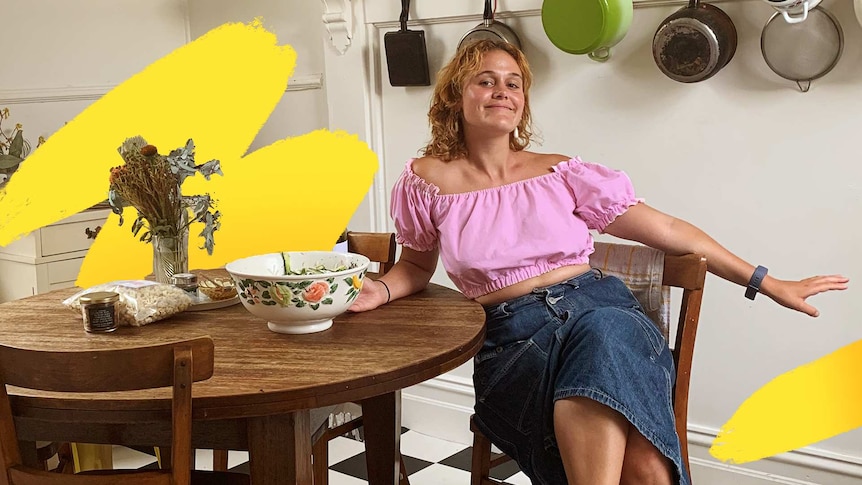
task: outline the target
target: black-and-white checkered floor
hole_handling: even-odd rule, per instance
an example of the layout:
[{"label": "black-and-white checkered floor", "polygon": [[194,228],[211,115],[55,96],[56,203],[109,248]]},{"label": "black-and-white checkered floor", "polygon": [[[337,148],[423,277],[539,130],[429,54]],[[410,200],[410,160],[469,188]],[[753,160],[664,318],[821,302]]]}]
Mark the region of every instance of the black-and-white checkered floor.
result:
[{"label": "black-and-white checkered floor", "polygon": [[[405,429],[401,437],[401,449],[411,485],[469,485],[472,447],[435,438]],[[340,436],[329,443],[329,485],[367,485],[367,476],[364,454],[364,443]],[[147,468],[156,466],[155,457],[150,453],[115,445],[113,459],[115,468]],[[510,461],[492,470],[491,476],[501,480],[510,485],[530,485],[529,479]],[[232,470],[248,472],[247,453],[231,451],[229,455],[229,466]],[[200,469],[212,469],[212,453],[208,450],[197,450],[196,467]]]}]

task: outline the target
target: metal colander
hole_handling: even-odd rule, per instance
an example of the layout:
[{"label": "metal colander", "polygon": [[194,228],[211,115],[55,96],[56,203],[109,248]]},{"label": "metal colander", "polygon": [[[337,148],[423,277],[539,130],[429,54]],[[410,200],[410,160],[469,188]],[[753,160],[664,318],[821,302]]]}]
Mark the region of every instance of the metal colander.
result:
[{"label": "metal colander", "polygon": [[819,6],[809,11],[807,20],[797,23],[787,23],[779,12],[774,13],[764,27],[761,39],[761,48],[764,59],[769,67],[779,76],[796,82],[802,92],[807,92],[812,80],[820,78],[832,70],[837,63],[843,50],[843,32],[836,18],[826,10]]}]

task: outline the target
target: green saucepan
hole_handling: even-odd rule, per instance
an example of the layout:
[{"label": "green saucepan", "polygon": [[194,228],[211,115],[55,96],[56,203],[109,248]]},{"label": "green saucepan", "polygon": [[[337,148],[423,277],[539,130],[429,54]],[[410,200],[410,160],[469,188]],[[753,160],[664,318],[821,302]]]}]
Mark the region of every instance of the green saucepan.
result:
[{"label": "green saucepan", "polygon": [[631,23],[633,10],[632,0],[544,0],[542,7],[542,20],[544,29],[550,41],[557,47],[565,52],[573,54],[588,54],[591,59],[598,61],[606,61],[610,55],[610,48],[623,39]]}]

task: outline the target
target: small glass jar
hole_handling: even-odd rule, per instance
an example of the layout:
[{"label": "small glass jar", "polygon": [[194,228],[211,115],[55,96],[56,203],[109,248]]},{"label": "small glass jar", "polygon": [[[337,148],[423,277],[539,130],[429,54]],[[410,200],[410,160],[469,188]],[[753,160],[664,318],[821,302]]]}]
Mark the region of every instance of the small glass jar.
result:
[{"label": "small glass jar", "polygon": [[193,298],[197,298],[199,285],[197,275],[190,273],[177,273],[171,277],[172,284],[184,290]]},{"label": "small glass jar", "polygon": [[94,292],[83,295],[79,298],[85,331],[93,333],[99,333],[112,332],[118,328],[119,320],[119,294],[115,292]]},{"label": "small glass jar", "polygon": [[339,237],[333,249],[334,252],[343,253],[348,253],[348,248],[347,235],[348,231],[346,228]]}]

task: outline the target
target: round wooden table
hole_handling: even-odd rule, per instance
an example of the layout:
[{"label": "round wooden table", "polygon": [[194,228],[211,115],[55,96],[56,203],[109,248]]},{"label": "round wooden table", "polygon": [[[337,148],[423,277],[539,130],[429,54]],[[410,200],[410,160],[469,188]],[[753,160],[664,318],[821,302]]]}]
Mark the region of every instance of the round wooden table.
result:
[{"label": "round wooden table", "polygon": [[[398,476],[400,405],[400,390],[446,372],[469,360],[480,349],[484,335],[484,313],[481,306],[453,290],[431,284],[426,290],[369,312],[341,314],[329,330],[309,335],[285,335],[269,331],[265,321],[248,313],[241,304],[217,310],[184,313],[143,327],[123,327],[110,334],[86,334],[80,316],[60,304],[78,289],[59,290],[0,305],[0,344],[16,347],[46,350],[108,349],[147,345],[209,334],[215,343],[215,368],[213,377],[193,385],[193,447],[249,450],[252,479],[255,484],[311,483],[310,423],[308,409],[346,402],[362,403],[370,484],[396,484]],[[170,396],[167,389],[99,394],[64,394],[9,388],[19,436],[22,441],[44,440],[164,446],[170,443]]]}]

